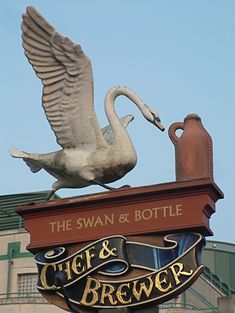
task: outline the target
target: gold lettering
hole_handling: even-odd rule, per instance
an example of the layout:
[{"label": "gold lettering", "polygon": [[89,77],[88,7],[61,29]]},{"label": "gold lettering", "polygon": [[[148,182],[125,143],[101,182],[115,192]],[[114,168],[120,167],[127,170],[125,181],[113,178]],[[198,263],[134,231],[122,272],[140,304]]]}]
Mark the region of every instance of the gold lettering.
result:
[{"label": "gold lettering", "polygon": [[140,221],[141,219],[141,211],[139,210],[135,210],[135,221]]},{"label": "gold lettering", "polygon": [[105,220],[105,225],[112,224],[114,224],[114,214],[111,214],[109,218],[109,216],[105,214],[104,216]]},{"label": "gold lettering", "polygon": [[65,272],[67,273],[67,280],[71,280],[72,279],[71,274],[70,265],[70,261],[67,261],[66,264],[66,268]]},{"label": "gold lettering", "polygon": [[157,207],[159,208],[155,208],[151,209],[154,211],[154,218],[157,219],[158,217],[158,210],[161,208]]},{"label": "gold lettering", "polygon": [[84,228],[83,227],[83,224],[82,223],[83,219],[82,218],[78,218],[76,222],[77,222],[77,227],[75,228],[80,229]]},{"label": "gold lettering", "polygon": [[187,272],[183,271],[184,267],[185,266],[181,263],[176,263],[169,267],[169,268],[171,271],[174,277],[176,285],[180,284],[181,282],[179,278],[181,275],[186,276],[191,276],[193,272],[193,270],[190,270],[190,272]]},{"label": "gold lettering", "polygon": [[66,220],[66,231],[72,230],[72,225],[71,224],[72,220]]},{"label": "gold lettering", "polygon": [[[98,301],[99,299],[97,291],[101,286],[100,282],[97,280],[90,277],[89,278],[88,276],[87,281],[82,298],[80,302],[82,305],[91,306],[95,305]],[[89,294],[92,294],[92,298],[88,303],[88,299],[87,299]],[[93,288],[92,286],[93,283]]]},{"label": "gold lettering", "polygon": [[149,282],[149,286],[147,287],[145,282],[140,283],[139,290],[137,290],[137,283],[139,282],[138,280],[134,281],[133,282],[133,294],[138,301],[139,301],[141,297],[143,292],[144,292],[147,297],[148,298],[149,298],[153,288],[153,283],[151,275],[150,277],[147,277],[147,279]]},{"label": "gold lettering", "polygon": [[68,220],[67,220],[51,222],[49,224],[51,227],[51,232],[59,232],[68,231],[72,230],[72,226],[71,224],[72,220],[70,219]]},{"label": "gold lettering", "polygon": [[173,211],[173,207],[171,206],[169,206],[169,216],[175,216],[176,215],[174,209]]},{"label": "gold lettering", "polygon": [[183,215],[182,208],[182,204],[178,204],[174,205],[171,205],[153,208],[149,208],[142,210],[135,210],[135,214],[134,219],[137,223],[138,222],[142,220],[148,220],[152,219],[165,218],[179,216]]},{"label": "gold lettering", "polygon": [[145,220],[151,219],[153,214],[152,215],[152,210],[150,209],[146,209],[142,211],[142,218]]},{"label": "gold lettering", "polygon": [[54,285],[49,286],[47,283],[47,277],[46,279],[47,273],[47,271],[49,267],[52,267],[54,272],[56,271],[56,266],[55,264],[51,264],[49,263],[45,265],[42,269],[40,276],[40,280],[42,285],[44,289],[49,290],[55,290],[56,288],[56,286]]},{"label": "gold lettering", "polygon": [[108,226],[106,225],[110,224],[114,224],[114,214],[110,214],[110,215],[105,214],[102,216],[95,216],[79,218],[76,221],[77,226],[75,227],[78,229],[82,229],[83,227],[88,228]]},{"label": "gold lettering", "polygon": [[104,240],[102,244],[103,247],[100,252],[99,257],[101,259],[106,259],[110,257],[111,256],[117,256],[117,254],[115,254],[115,251],[118,249],[114,248],[110,250],[108,247],[109,243],[109,241],[108,240]]},{"label": "gold lettering", "polygon": [[88,227],[92,228],[93,226],[95,217],[93,215],[90,219],[90,217],[86,218],[83,218],[83,222],[86,229]]},{"label": "gold lettering", "polygon": [[[169,291],[172,287],[172,286],[171,282],[167,282],[166,276],[167,278],[168,276],[167,270],[163,270],[163,271],[158,272],[155,278],[155,287],[160,291],[165,293],[165,292]],[[165,276],[162,280],[161,278],[165,273]],[[164,284],[167,285],[165,288],[163,286]]]},{"label": "gold lettering", "polygon": [[167,213],[166,209],[170,207],[169,206],[165,206],[160,208],[162,209],[164,213],[163,212],[163,217],[166,218],[167,217]]},{"label": "gold lettering", "polygon": [[57,222],[50,222],[49,224],[51,227],[51,232],[55,232],[55,227]]},{"label": "gold lettering", "polygon": [[[82,266],[83,256],[82,254],[78,254],[80,255],[76,255],[73,259],[71,267],[74,273],[78,275],[82,274],[85,270],[85,266],[83,264]],[[80,260],[77,263],[77,261],[79,258]]]},{"label": "gold lettering", "polygon": [[176,204],[176,215],[178,216],[183,215],[182,208],[182,204],[178,204],[177,206]]},{"label": "gold lettering", "polygon": [[103,304],[105,303],[105,298],[109,298],[108,299],[111,305],[113,305],[117,304],[117,301],[113,299],[112,293],[116,290],[115,289],[112,285],[104,283],[102,285],[102,289],[100,303]]},{"label": "gold lettering", "polygon": [[92,268],[91,261],[91,259],[95,257],[95,254],[90,252],[92,251],[90,250],[95,250],[94,246],[92,246],[92,247],[88,249],[85,251],[86,259],[87,266],[87,270],[91,268]]},{"label": "gold lettering", "polygon": [[99,215],[96,219],[95,224],[94,222],[94,227],[98,226],[96,225],[104,226],[103,222],[100,216]]},{"label": "gold lettering", "polygon": [[125,304],[124,305],[132,302],[131,300],[131,296],[128,300],[124,300],[123,297],[124,296],[126,297],[127,296],[127,292],[126,291],[122,291],[122,290],[124,287],[128,287],[130,290],[130,283],[126,283],[119,285],[119,286],[117,290],[116,295],[121,304]]},{"label": "gold lettering", "polygon": [[58,263],[58,267],[59,271],[63,271],[63,267],[63,266],[65,263],[66,268],[65,270],[64,268],[65,273],[66,271],[67,276],[67,280],[68,280],[72,279],[70,265],[70,261],[66,261],[68,262],[64,263],[59,264]]}]

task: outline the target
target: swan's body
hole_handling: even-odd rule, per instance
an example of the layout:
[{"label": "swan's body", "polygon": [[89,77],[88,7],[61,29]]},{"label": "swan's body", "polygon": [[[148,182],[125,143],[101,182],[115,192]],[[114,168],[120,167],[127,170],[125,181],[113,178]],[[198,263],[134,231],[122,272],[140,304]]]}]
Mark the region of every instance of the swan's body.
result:
[{"label": "swan's body", "polygon": [[100,129],[94,110],[93,101],[93,81],[90,61],[79,45],[75,45],[68,39],[56,33],[54,29],[33,7],[29,7],[23,18],[22,28],[23,32],[23,45],[25,49],[25,53],[36,72],[37,76],[42,80],[44,86],[43,91],[43,107],[52,129],[55,133],[58,142],[63,150],[46,154],[31,154],[15,149],[11,149],[11,155],[24,160],[34,173],[43,168],[50,174],[57,178],[57,182],[53,183],[52,192],[62,188],[80,188],[95,184],[110,188],[104,184],[118,180],[131,170],[135,166],[137,159],[135,150],[125,128],[134,117],[129,116],[119,119],[114,110],[114,102],[117,96],[124,95],[136,104],[145,118],[162,130],[164,130],[157,113],[151,109],[132,91],[125,87],[115,87],[108,92],[105,99],[105,109],[110,125],[104,129]]}]

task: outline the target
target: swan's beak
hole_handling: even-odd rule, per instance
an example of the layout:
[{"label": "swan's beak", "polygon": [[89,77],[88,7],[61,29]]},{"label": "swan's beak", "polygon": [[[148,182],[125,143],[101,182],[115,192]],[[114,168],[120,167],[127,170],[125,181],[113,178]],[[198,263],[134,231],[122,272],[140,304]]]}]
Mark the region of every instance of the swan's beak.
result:
[{"label": "swan's beak", "polygon": [[149,109],[153,117],[153,121],[151,121],[154,125],[158,127],[162,132],[163,130],[164,132],[165,128],[161,123],[161,121],[159,115],[153,108],[149,107]]},{"label": "swan's beak", "polygon": [[165,128],[161,123],[161,122],[160,118],[155,116],[153,123],[154,125],[158,127],[162,132],[163,130],[164,132]]}]

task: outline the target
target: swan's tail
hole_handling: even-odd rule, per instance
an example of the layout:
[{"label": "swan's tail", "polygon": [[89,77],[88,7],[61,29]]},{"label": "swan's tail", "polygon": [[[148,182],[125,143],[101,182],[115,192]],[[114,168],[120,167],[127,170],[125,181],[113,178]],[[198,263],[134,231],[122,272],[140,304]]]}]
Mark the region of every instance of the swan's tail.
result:
[{"label": "swan's tail", "polygon": [[10,148],[10,152],[9,150],[11,156],[15,158],[25,158],[29,157],[29,154],[25,152],[18,149],[12,148],[11,150]]},{"label": "swan's tail", "polygon": [[25,152],[18,149],[12,148],[14,149],[10,149],[10,155],[15,158],[22,158],[29,167],[32,172],[35,173],[39,171],[43,168],[41,164],[39,162],[32,158],[31,154]]}]

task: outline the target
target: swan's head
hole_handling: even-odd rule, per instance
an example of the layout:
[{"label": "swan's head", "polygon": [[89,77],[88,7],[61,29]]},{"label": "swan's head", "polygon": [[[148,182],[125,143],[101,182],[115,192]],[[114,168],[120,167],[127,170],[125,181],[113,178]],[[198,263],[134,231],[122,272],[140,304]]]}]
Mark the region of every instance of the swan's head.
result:
[{"label": "swan's head", "polygon": [[153,109],[147,106],[146,106],[143,112],[144,117],[150,122],[156,126],[162,131],[166,130],[165,129],[163,125],[162,126],[161,121],[158,113]]}]

